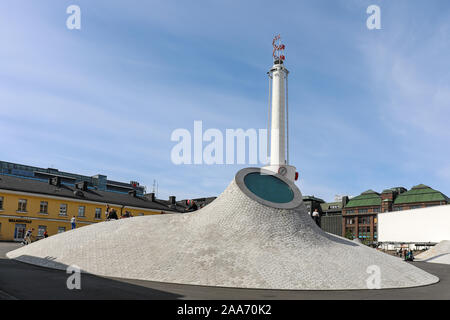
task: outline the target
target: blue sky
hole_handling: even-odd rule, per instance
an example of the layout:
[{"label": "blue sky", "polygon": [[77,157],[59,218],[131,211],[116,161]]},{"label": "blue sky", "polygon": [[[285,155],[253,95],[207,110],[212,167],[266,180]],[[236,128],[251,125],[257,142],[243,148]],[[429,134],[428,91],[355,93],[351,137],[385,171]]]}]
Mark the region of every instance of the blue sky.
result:
[{"label": "blue sky", "polygon": [[[356,195],[370,188],[377,191],[396,186],[411,187],[422,182],[450,195],[450,3],[446,0],[421,1],[417,0],[263,1],[91,1],[12,0],[0,2],[0,160],[9,161],[91,175],[102,173],[112,179],[124,181],[138,180],[150,190],[154,178],[159,182],[159,196],[165,198],[172,194],[182,198],[217,195],[225,188],[242,165],[173,165],[169,154],[175,143],[170,141],[171,132],[178,128],[193,129],[193,120],[202,120],[204,128],[266,128],[268,85],[266,73],[271,65],[271,38],[280,32],[287,47],[287,66],[291,72],[289,81],[291,141],[291,163],[297,167],[301,178],[298,184],[303,193],[331,200],[335,194]],[[73,4],[79,5],[82,13],[82,30],[68,30],[66,8]],[[373,3],[381,7],[381,30],[368,30],[366,8]]]}]

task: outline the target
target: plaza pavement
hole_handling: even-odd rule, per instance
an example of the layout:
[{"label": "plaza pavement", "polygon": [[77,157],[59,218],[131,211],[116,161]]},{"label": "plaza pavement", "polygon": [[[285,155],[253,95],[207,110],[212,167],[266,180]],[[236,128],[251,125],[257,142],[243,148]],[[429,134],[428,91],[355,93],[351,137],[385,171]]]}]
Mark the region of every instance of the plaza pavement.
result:
[{"label": "plaza pavement", "polygon": [[92,275],[82,274],[81,279],[82,290],[68,290],[66,286],[67,274],[62,271],[34,266],[7,259],[5,255],[8,251],[18,248],[21,244],[9,243],[0,243],[0,299],[109,299],[118,300],[141,299],[201,299],[247,300],[284,299],[288,300],[297,299],[354,299],[358,300],[365,299],[450,299],[450,266],[441,264],[418,262],[412,264],[440,278],[440,282],[432,285],[420,287],[403,289],[337,291],[304,291],[282,290],[261,290],[224,288],[171,284],[148,281],[105,278]]}]

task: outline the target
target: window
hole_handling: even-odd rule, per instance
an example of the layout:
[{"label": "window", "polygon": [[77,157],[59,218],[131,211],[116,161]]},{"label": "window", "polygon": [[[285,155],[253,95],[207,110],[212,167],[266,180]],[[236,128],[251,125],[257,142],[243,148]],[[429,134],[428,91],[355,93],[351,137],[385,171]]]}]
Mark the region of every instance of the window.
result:
[{"label": "window", "polygon": [[0,198],[0,210],[3,210],[3,199],[5,198],[1,197]]},{"label": "window", "polygon": [[95,219],[101,219],[101,208],[96,208],[95,211]]},{"label": "window", "polygon": [[362,226],[364,227],[359,227],[358,234],[359,232],[358,237],[361,238],[365,238],[363,239],[370,238],[371,238],[370,227],[366,226],[368,227]]},{"label": "window", "polygon": [[78,211],[78,217],[85,217],[85,206],[79,206]]},{"label": "window", "polygon": [[358,217],[358,223],[361,224],[370,224],[370,217],[366,217],[368,216],[364,217]]},{"label": "window", "polygon": [[379,213],[380,212],[380,208],[373,208],[373,212],[375,213]]},{"label": "window", "polygon": [[401,211],[402,209],[402,207],[394,207],[394,209],[392,210],[397,211]]},{"label": "window", "polygon": [[66,229],[65,227],[58,227],[58,233],[63,233],[67,230]]},{"label": "window", "polygon": [[67,216],[67,204],[60,204],[60,210],[59,215],[62,216]]},{"label": "window", "polygon": [[41,201],[40,206],[40,213],[43,214],[48,214],[48,202],[44,201]]},{"label": "window", "polygon": [[331,205],[330,204],[329,209],[337,209],[340,207],[337,205]]},{"label": "window", "polygon": [[20,199],[18,202],[18,210],[16,211],[21,212],[26,212],[27,208],[27,200],[23,199]]},{"label": "window", "polygon": [[40,225],[38,228],[38,237],[43,237],[46,230],[47,230],[47,226]]},{"label": "window", "polygon": [[346,212],[344,213],[349,214],[353,214],[354,212],[354,210],[346,210]]},{"label": "window", "polygon": [[346,224],[349,225],[353,225],[355,221],[354,220],[353,218],[346,218]]},{"label": "window", "polygon": [[410,209],[417,209],[423,207],[420,205],[414,205],[410,206]]},{"label": "window", "polygon": [[358,209],[358,213],[368,213],[368,209]]}]

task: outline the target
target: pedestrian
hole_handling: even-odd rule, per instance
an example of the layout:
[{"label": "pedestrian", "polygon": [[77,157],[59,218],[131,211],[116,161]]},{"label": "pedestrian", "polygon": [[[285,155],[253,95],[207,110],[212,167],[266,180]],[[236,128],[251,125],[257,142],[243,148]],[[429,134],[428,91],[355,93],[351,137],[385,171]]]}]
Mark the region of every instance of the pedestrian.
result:
[{"label": "pedestrian", "polygon": [[192,210],[190,211],[194,211],[198,210],[198,207],[195,201],[193,200],[192,199],[192,204],[190,209]]},{"label": "pedestrian", "polygon": [[407,261],[412,261],[414,260],[413,251],[410,249],[409,248],[407,255]]},{"label": "pedestrian", "polygon": [[118,220],[118,216],[116,211],[115,209],[111,209],[108,216],[108,220]]},{"label": "pedestrian", "polygon": [[106,208],[105,217],[106,215],[106,220],[109,220],[110,207],[108,203],[107,205]]},{"label": "pedestrian", "polygon": [[71,219],[71,226],[72,230],[76,228],[76,220],[74,215]]},{"label": "pedestrian", "polygon": [[312,214],[313,219],[318,226],[320,226],[320,220],[319,222],[320,216],[320,215],[317,208],[316,208]]},{"label": "pedestrian", "polygon": [[44,233],[44,238],[47,238],[48,237],[48,233],[46,229]]},{"label": "pedestrian", "polygon": [[31,229],[28,229],[25,235],[23,242],[24,245],[27,245],[32,243],[31,236],[32,238],[32,234],[34,230],[34,228],[29,228]]}]

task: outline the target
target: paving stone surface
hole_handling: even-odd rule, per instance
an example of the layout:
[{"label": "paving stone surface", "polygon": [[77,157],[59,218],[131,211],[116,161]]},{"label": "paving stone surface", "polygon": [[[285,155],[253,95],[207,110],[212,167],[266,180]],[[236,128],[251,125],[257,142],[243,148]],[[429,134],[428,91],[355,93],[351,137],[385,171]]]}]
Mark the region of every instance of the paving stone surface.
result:
[{"label": "paving stone surface", "polygon": [[430,262],[431,263],[450,264],[450,240],[444,240],[439,243],[433,247],[426,251],[416,256],[415,259],[418,261]]},{"label": "paving stone surface", "polygon": [[234,179],[224,192],[213,202],[201,210],[189,214],[145,216],[95,224],[47,238],[8,253],[9,258],[36,265],[65,270],[68,265],[77,265],[85,272],[103,276],[184,284],[245,288],[319,290],[367,289],[367,282],[373,270],[380,270],[381,288],[403,288],[437,283],[438,278],[399,259],[346,239],[326,233],[316,226],[307,212],[303,203],[296,209],[278,209],[261,204],[245,194]]}]

